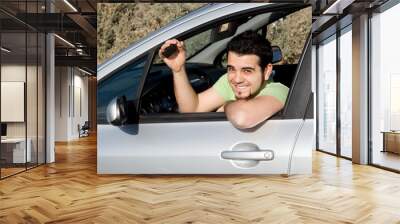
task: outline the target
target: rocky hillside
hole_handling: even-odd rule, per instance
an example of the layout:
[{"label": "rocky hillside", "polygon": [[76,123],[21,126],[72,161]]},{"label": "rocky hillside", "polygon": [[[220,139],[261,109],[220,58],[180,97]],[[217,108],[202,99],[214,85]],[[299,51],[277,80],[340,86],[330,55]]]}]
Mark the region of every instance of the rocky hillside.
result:
[{"label": "rocky hillside", "polygon": [[[101,63],[110,58],[115,54],[141,38],[165,25],[176,18],[184,15],[191,11],[205,5],[202,3],[99,3],[98,6],[97,30],[98,34],[97,38],[98,44],[98,63]],[[301,53],[304,40],[308,33],[311,27],[311,8],[309,7],[276,22],[270,26],[267,36],[271,41],[273,45],[281,46],[284,56],[285,61],[291,63],[295,62]]]},{"label": "rocky hillside", "polygon": [[149,33],[158,29],[176,18],[184,15],[191,11],[205,5],[202,3],[132,3],[99,3],[97,8],[98,12],[97,17],[97,35],[98,63],[101,63],[128,46]]}]

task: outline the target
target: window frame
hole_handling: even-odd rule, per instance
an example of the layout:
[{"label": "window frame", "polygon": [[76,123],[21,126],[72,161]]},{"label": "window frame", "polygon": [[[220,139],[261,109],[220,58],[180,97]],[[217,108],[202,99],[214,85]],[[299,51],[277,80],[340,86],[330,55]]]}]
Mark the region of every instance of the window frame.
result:
[{"label": "window frame", "polygon": [[[335,24],[323,31],[320,36],[313,38],[313,45],[316,45],[316,60],[317,64],[316,75],[317,78],[316,83],[317,94],[316,95],[316,108],[320,107],[319,106],[319,96],[318,91],[320,83],[319,72],[319,65],[318,61],[320,56],[318,50],[321,44],[325,44],[331,41],[336,41],[336,52],[335,50],[336,58],[336,85],[336,120],[335,118],[336,124],[336,134],[335,138],[336,142],[336,151],[332,153],[326,150],[320,148],[319,135],[319,129],[321,128],[319,124],[320,116],[321,111],[316,110],[316,151],[322,152],[331,155],[348,160],[352,161],[352,158],[342,155],[341,145],[341,120],[340,116],[341,108],[340,109],[341,101],[340,96],[341,92],[340,87],[340,78],[341,74],[340,59],[341,61],[340,48],[341,36],[348,32],[352,32],[352,28],[350,31],[349,27],[353,26],[349,16],[345,16],[339,20],[343,24],[337,29]],[[335,30],[332,29],[334,26]]]}]

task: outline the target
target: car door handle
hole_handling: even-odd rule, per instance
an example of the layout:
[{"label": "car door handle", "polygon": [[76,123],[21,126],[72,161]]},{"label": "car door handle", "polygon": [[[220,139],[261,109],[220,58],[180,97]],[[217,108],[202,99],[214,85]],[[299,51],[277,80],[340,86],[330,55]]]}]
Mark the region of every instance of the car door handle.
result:
[{"label": "car door handle", "polygon": [[234,160],[249,160],[264,161],[273,160],[274,156],[274,152],[271,150],[259,150],[255,151],[224,151],[221,153],[221,157],[225,159]]}]

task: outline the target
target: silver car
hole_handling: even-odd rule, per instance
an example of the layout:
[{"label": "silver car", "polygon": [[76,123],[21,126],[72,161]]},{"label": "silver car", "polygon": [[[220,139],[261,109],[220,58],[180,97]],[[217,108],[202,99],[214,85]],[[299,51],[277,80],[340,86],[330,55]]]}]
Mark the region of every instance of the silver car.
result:
[{"label": "silver car", "polygon": [[168,39],[176,38],[185,42],[187,53],[186,67],[190,82],[196,91],[200,92],[212,86],[226,71],[226,44],[236,35],[250,29],[265,34],[271,24],[290,14],[308,6],[303,4],[249,3],[223,3],[221,4],[209,4],[178,19],[134,44],[98,67],[98,100],[97,105],[98,121],[97,170],[99,174],[288,174],[311,173],[312,159],[312,150],[314,143],[313,94],[311,88],[311,40],[310,35],[305,39],[302,53],[297,63],[287,64],[279,64],[282,54],[279,46],[274,47],[274,61],[279,63],[274,66],[273,79],[291,88],[283,110],[258,126],[247,130],[240,130],[234,127],[222,112],[196,113],[178,113],[173,90],[172,73],[158,56],[159,47]]}]

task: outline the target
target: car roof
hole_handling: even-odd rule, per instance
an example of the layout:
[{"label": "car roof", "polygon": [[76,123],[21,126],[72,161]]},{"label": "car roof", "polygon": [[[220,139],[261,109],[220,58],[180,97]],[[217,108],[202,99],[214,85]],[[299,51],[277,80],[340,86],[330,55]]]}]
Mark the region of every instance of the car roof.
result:
[{"label": "car roof", "polygon": [[214,20],[232,14],[250,9],[251,9],[273,5],[276,3],[213,3],[204,6],[181,17],[173,21],[162,28],[155,31],[138,41],[132,44],[124,50],[114,56],[100,65],[98,65],[97,72],[97,80],[99,81],[123,67],[137,57],[154,47],[162,43],[166,40],[178,35],[193,28]]}]

